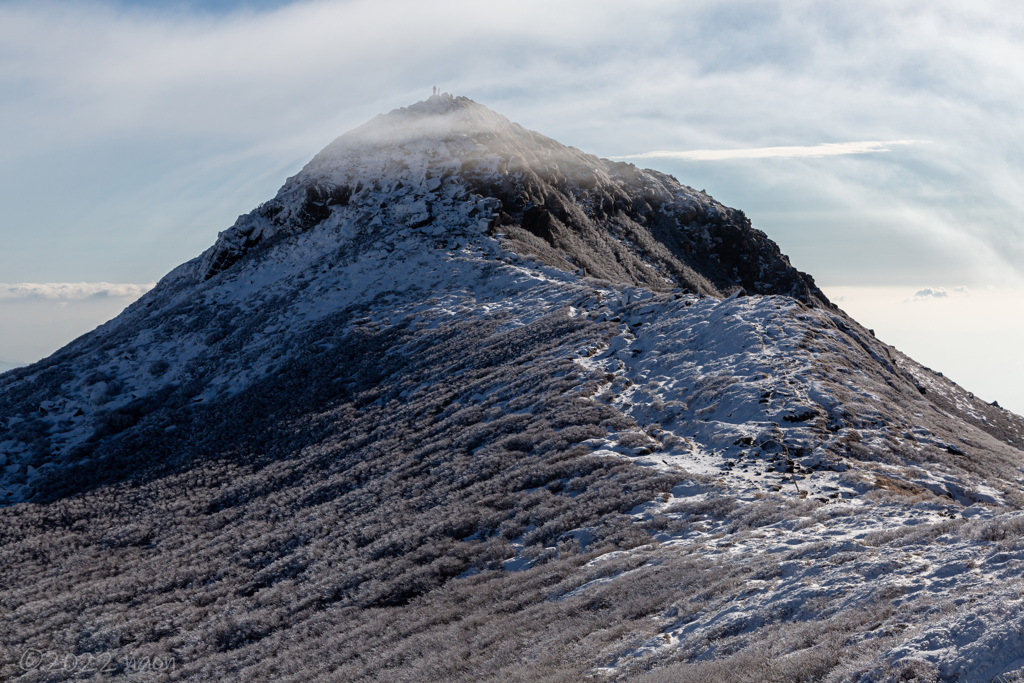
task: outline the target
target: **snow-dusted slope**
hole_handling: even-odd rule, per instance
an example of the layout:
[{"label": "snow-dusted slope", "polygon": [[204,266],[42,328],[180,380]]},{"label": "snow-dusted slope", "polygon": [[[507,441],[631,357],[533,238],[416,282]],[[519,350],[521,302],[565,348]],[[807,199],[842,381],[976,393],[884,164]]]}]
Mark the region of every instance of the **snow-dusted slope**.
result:
[{"label": "snow-dusted slope", "polygon": [[[745,217],[665,175],[592,157],[525,129],[472,101],[445,95],[379,117],[333,142],[268,201],[221,234],[210,250],[176,269],[120,316],[37,364],[0,376],[0,499],[7,517],[10,584],[0,595],[21,646],[123,654],[144,641],[191,660],[181,676],[279,677],[271,665],[314,632],[350,631],[350,645],[379,640],[413,649],[402,661],[372,660],[395,674],[458,678],[407,640],[421,631],[373,632],[374,609],[409,609],[425,637],[453,643],[448,628],[464,619],[506,624],[532,609],[534,635],[514,646],[524,653],[571,607],[579,632],[561,645],[575,672],[618,677],[648,668],[760,652],[797,621],[821,626],[898,589],[913,596],[870,621],[901,624],[877,652],[866,645],[861,622],[842,633],[861,648],[854,657],[833,653],[829,671],[883,672],[917,658],[950,675],[993,676],[1018,666],[1011,658],[977,654],[970,666],[957,663],[954,649],[1014,647],[1016,632],[996,629],[992,597],[976,613],[947,606],[928,617],[924,599],[956,586],[975,595],[1016,563],[1024,420],[990,405],[889,347],[836,308]],[[693,582],[662,583],[658,567],[730,567],[730,580],[698,597]],[[513,595],[531,580],[544,587],[532,603],[487,613],[480,595]],[[618,609],[621,630],[609,636],[580,616],[576,606],[607,603]],[[494,640],[484,639],[468,677],[508,672]],[[315,641],[341,659],[330,666],[344,678],[372,677],[356,653]],[[635,614],[620,598],[650,580],[660,587]],[[75,608],[62,581],[99,598]],[[200,605],[167,627],[167,604]],[[146,586],[168,566],[177,576],[153,595]],[[111,613],[153,636],[111,630]],[[429,621],[438,606],[466,605],[447,621]],[[49,615],[51,630],[26,627],[39,609]],[[153,608],[144,618],[124,610],[134,600]],[[935,530],[918,536],[886,533],[903,526]],[[136,567],[119,574],[107,551]],[[778,573],[768,572],[765,557],[780,556]],[[41,537],[60,551],[34,551]],[[1007,559],[996,559],[995,540],[1006,545]]]}]

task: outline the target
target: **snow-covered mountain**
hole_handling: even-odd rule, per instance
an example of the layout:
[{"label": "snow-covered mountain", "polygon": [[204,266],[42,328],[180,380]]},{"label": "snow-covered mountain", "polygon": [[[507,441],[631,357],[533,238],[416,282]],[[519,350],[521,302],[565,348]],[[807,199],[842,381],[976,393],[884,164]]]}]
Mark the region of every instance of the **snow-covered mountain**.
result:
[{"label": "snow-covered mountain", "polygon": [[[1024,419],[986,403],[882,342],[833,305],[745,216],[661,173],[603,160],[530,131],[466,98],[441,95],[377,118],[332,142],[272,198],[222,233],[208,251],[176,269],[120,316],[39,363],[0,376],[0,480],[6,641],[27,650],[118,660],[123,674],[144,657],[174,665],[168,677],[324,680],[624,677],[645,673],[662,680],[768,680],[876,680],[913,673],[981,681],[1016,670],[1024,618],[1019,567],[1024,558]],[[10,660],[0,672],[55,679],[41,668]]]}]

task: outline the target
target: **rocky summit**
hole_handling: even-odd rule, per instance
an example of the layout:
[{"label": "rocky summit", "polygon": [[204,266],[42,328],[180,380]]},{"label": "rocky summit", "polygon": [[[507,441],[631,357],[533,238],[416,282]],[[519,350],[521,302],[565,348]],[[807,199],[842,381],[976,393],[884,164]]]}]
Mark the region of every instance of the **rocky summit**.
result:
[{"label": "rocky summit", "polygon": [[983,401],[883,342],[840,310],[742,214],[664,174],[594,157],[524,128],[467,98],[443,94],[376,118],[330,143],[271,199],[237,220],[207,251],[175,269],[121,315],[36,364],[0,373],[0,627],[6,649],[0,677],[42,681],[147,674],[167,680],[548,680],[753,681],[1010,680],[1024,669],[1024,419]]}]

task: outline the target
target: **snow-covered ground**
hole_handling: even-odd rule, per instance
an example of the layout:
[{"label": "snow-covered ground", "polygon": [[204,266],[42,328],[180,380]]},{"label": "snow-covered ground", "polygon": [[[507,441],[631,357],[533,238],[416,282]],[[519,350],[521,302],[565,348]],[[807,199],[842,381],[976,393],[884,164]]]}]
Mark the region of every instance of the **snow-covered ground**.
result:
[{"label": "snow-covered ground", "polygon": [[[626,668],[683,660],[709,661],[727,655],[760,629],[786,621],[816,621],[814,628],[833,628],[835,641],[803,637],[784,644],[768,664],[781,669],[779,659],[811,657],[814,651],[831,648],[859,652],[850,668],[870,662],[923,662],[943,680],[990,681],[1024,671],[1024,554],[1019,535],[1024,526],[1024,513],[996,511],[980,503],[965,508],[923,500],[916,503],[873,497],[838,502],[764,525],[743,526],[735,520],[774,514],[779,502],[750,490],[728,490],[729,518],[697,514],[705,523],[688,525],[686,533],[663,532],[656,536],[658,544],[630,551],[646,564],[666,564],[693,556],[716,565],[737,567],[770,557],[767,568],[743,580],[724,597],[701,605],[670,605],[656,621],[657,634],[594,673],[613,677]],[[687,510],[701,509],[700,500],[719,501],[723,491],[693,482],[678,486],[672,496],[634,511],[638,520],[694,518]],[[894,680],[893,670],[880,665],[868,680]],[[602,577],[600,584],[630,579],[624,574]],[[596,582],[577,589],[577,595],[597,587]],[[840,671],[826,680],[844,680]],[[820,621],[824,612],[834,623]],[[608,561],[600,556],[591,565]]]}]

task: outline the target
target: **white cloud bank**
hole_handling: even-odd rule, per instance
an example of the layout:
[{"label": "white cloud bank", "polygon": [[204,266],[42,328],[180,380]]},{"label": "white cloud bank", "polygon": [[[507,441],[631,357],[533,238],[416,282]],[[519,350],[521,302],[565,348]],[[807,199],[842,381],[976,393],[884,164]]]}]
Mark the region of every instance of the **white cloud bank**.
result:
[{"label": "white cloud bank", "polygon": [[155,286],[155,282],[140,284],[115,284],[103,282],[90,283],[81,282],[77,283],[0,283],[0,300],[37,299],[62,300],[67,301],[94,298],[125,298],[133,300],[140,297]]},{"label": "white cloud bank", "polygon": [[714,149],[679,151],[654,151],[637,154],[613,157],[617,159],[650,159],[655,158],[706,161],[744,159],[789,158],[815,158],[835,156],[888,152],[895,146],[917,144],[925,141],[915,140],[894,140],[890,141],[871,141],[826,143],[810,146],[782,146],[739,149]]}]

